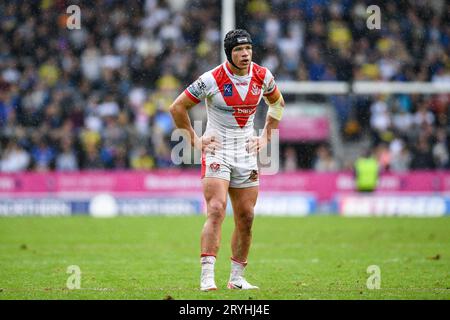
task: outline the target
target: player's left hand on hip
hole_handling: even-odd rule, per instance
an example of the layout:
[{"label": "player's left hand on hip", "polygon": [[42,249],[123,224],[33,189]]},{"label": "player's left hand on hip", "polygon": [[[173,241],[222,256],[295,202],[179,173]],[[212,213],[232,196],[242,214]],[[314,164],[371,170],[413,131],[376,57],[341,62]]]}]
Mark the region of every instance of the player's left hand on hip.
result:
[{"label": "player's left hand on hip", "polygon": [[246,145],[246,149],[248,153],[257,153],[267,145],[267,141],[264,138],[256,136],[252,136],[248,141]]}]

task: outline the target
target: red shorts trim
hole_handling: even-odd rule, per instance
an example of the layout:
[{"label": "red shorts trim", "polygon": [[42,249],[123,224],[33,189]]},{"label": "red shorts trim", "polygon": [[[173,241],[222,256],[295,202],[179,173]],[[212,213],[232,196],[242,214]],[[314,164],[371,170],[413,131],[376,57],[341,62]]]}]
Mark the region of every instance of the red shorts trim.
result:
[{"label": "red shorts trim", "polygon": [[203,179],[205,177],[206,169],[206,159],[205,154],[206,153],[202,152],[201,163],[201,178]]}]

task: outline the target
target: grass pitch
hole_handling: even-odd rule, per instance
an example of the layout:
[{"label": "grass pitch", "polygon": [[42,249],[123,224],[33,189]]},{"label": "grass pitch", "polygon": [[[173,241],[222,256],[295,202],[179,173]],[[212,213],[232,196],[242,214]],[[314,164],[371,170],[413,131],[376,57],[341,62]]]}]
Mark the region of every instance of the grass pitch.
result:
[{"label": "grass pitch", "polygon": [[[37,217],[0,218],[0,299],[260,299],[450,299],[450,218],[346,218],[334,216],[318,216],[302,218],[274,217],[255,217],[253,242],[246,274],[248,280],[262,288],[257,291],[231,291],[226,288],[230,265],[230,239],[233,223],[231,216],[227,216],[223,227],[222,246],[216,266],[216,280],[219,290],[205,293],[199,291],[199,240],[204,218],[200,216],[180,217],[121,217],[110,219],[97,219],[85,216],[49,218]],[[81,268],[81,289],[69,290],[66,286],[68,278],[67,267],[75,264]],[[381,273],[381,289],[369,290],[366,285],[368,277],[367,268],[371,265],[379,266]]]}]

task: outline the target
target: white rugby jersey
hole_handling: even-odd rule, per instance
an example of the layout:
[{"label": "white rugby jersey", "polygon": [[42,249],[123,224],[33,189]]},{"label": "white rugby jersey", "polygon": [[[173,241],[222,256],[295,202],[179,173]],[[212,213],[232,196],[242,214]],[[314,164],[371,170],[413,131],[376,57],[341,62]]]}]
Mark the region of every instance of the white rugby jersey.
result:
[{"label": "white rugby jersey", "polygon": [[274,93],[276,89],[276,85],[272,73],[266,68],[251,62],[248,74],[244,76],[240,76],[233,74],[226,61],[224,63],[213,69],[204,73],[183,92],[193,101],[197,103],[206,98],[207,115],[208,119],[206,132],[214,132],[216,136],[220,139],[224,148],[231,148],[236,145],[244,142],[248,137],[253,135],[254,125],[254,116],[258,105],[263,95],[267,97]]}]

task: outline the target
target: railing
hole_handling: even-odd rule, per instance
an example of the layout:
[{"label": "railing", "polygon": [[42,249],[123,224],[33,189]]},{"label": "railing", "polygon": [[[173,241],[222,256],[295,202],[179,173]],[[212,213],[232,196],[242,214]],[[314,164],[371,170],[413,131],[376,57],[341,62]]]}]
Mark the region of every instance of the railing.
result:
[{"label": "railing", "polygon": [[435,94],[450,93],[450,82],[398,82],[376,81],[356,81],[351,83],[336,81],[279,81],[278,86],[281,92],[288,94],[321,94],[325,95],[346,94],[352,93],[357,95],[376,94],[380,93],[385,94],[397,94],[401,93],[412,94]]}]

